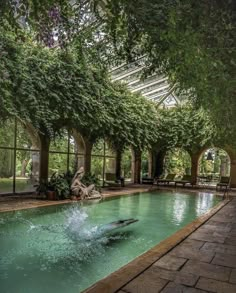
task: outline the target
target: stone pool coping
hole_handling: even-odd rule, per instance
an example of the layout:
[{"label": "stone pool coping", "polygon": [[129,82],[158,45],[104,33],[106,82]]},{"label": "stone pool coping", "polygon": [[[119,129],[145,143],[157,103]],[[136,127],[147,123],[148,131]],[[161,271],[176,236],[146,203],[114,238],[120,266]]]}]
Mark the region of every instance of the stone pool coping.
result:
[{"label": "stone pool coping", "polygon": [[[37,198],[37,197],[33,198],[31,194],[30,198],[23,195],[16,196],[0,196],[0,213],[3,212],[17,211],[25,209],[45,207],[49,206],[65,204],[70,203],[76,202],[78,201],[71,200],[51,201]],[[146,185],[145,187],[142,185],[131,185],[124,188],[118,189],[103,189],[102,192],[104,198],[108,198],[122,195],[127,196],[125,195],[130,195],[141,192],[162,191],[182,192],[186,192],[193,193],[198,192],[215,193],[215,189],[183,188],[181,187],[175,188],[172,186],[166,186],[164,187],[160,186]],[[229,193],[229,197],[233,197],[236,196],[235,191]],[[217,195],[223,196],[222,191]]]},{"label": "stone pool coping", "polygon": [[[80,202],[80,200],[70,200],[72,199],[65,200],[51,201],[42,199],[34,198],[24,198],[24,196],[8,196],[10,197],[6,197],[0,198],[0,213],[2,212],[6,212],[17,211],[25,209],[30,209],[50,206],[59,205],[70,203],[73,203]],[[102,194],[104,198],[108,198],[123,195],[128,195],[135,194],[141,192],[147,192],[151,191],[160,190],[155,187],[148,186],[144,188],[143,186],[135,186],[133,187],[129,187],[124,189],[112,190],[103,190]],[[99,200],[97,199],[88,199],[91,200]]]},{"label": "stone pool coping", "polygon": [[83,293],[112,293],[116,292],[123,287],[128,283],[146,270],[150,267],[158,260],[179,244],[197,229],[201,226],[220,210],[227,204],[231,201],[227,199],[219,203],[204,214],[169,237],[162,241],[158,244],[143,254],[139,256],[132,261],[127,264],[116,271],[107,276],[83,291]]}]

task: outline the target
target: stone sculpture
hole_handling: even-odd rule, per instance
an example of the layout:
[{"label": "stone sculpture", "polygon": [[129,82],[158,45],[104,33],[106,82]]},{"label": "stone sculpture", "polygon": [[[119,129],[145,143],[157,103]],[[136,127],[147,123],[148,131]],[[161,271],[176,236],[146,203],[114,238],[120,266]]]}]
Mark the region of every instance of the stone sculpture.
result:
[{"label": "stone sculpture", "polygon": [[101,197],[101,194],[97,191],[95,189],[95,185],[93,184],[86,186],[81,182],[81,180],[84,175],[84,169],[83,167],[79,167],[81,168],[76,172],[74,177],[73,177],[71,186],[72,194],[83,199],[89,198],[92,197],[97,197],[95,198]]}]

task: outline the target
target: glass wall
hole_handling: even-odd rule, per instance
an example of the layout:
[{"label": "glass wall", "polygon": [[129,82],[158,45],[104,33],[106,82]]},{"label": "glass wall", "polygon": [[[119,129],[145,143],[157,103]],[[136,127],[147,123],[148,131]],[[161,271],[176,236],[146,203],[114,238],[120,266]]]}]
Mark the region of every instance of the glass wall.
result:
[{"label": "glass wall", "polygon": [[[9,120],[0,125],[0,194],[33,192],[39,180],[40,154],[40,142],[36,132],[30,126],[26,126],[15,120]],[[77,144],[78,136],[75,140],[73,135],[67,129],[63,129],[58,137],[51,141],[49,151],[49,176],[56,172],[61,174],[70,170],[73,174],[82,166],[84,166],[84,147],[81,139]],[[104,181],[106,172],[115,174],[115,165],[116,159],[115,154],[104,140],[100,140],[93,146],[91,161],[91,172],[100,178],[102,185]]]},{"label": "glass wall", "polygon": [[79,167],[83,166],[84,162],[84,151],[82,148],[80,149],[73,136],[67,129],[63,129],[60,134],[61,135],[57,137],[50,143],[49,156],[49,177],[54,173],[64,173],[70,170],[73,174],[77,171]]},{"label": "glass wall", "polygon": [[38,181],[39,173],[40,151],[40,145],[37,134],[32,127],[24,125],[16,120],[8,120],[0,125],[0,194],[24,192],[31,192],[35,190],[35,185]]},{"label": "glass wall", "polygon": [[102,139],[95,143],[92,150],[91,165],[91,173],[96,175],[101,181],[101,182],[103,186],[106,175],[106,173],[110,173],[115,174],[116,155],[115,153],[109,145]]},{"label": "glass wall", "polygon": [[148,177],[148,169],[149,165],[148,158],[149,155],[147,150],[146,150],[142,152],[141,170],[141,178],[144,177]]},{"label": "glass wall", "polygon": [[127,148],[128,149],[125,149],[122,155],[121,166],[121,173],[122,177],[124,177],[126,181],[132,181],[132,154],[131,150]]}]

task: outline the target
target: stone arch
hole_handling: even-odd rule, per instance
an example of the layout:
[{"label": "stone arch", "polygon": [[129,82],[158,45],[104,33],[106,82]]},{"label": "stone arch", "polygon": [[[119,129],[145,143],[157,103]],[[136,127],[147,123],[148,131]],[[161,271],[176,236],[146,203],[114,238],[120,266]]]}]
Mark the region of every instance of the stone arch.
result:
[{"label": "stone arch", "polygon": [[76,129],[72,129],[72,132],[71,133],[75,141],[78,148],[78,152],[81,153],[85,153],[86,149],[86,147],[85,142],[83,137]]},{"label": "stone arch", "polygon": [[75,168],[73,168],[78,170],[81,167],[85,167],[83,168],[87,169],[89,168],[85,168],[86,154],[86,145],[85,141],[83,137],[76,129],[72,129],[71,134],[74,139],[76,147],[75,154],[76,158],[75,163]]},{"label": "stone arch", "polygon": [[138,149],[136,149],[132,147],[131,148],[132,161],[131,168],[131,174],[132,182],[135,183],[140,183],[141,181],[141,160],[142,152]]},{"label": "stone arch", "polygon": [[[27,191],[34,190],[35,183],[39,180],[40,167],[41,161],[40,163],[40,158],[41,144],[40,137],[38,132],[31,123],[17,120],[16,135],[16,150],[17,154],[16,159],[16,165],[17,167],[15,177],[25,178],[25,186],[23,191]],[[16,191],[21,190],[21,186],[19,185],[17,180],[15,185]]]},{"label": "stone arch", "polygon": [[40,137],[38,132],[33,126],[33,125],[28,122],[24,123],[20,121],[20,123],[22,126],[27,132],[32,143],[32,149],[39,149],[41,148],[41,144]]},{"label": "stone arch", "polygon": [[[195,184],[197,181],[197,177],[199,176],[200,172],[200,161],[204,153],[206,153],[207,150],[214,149],[223,150],[227,155],[229,159],[230,169],[230,174],[231,178],[234,178],[235,175],[235,186],[236,184],[236,153],[234,149],[229,147],[230,146],[214,145],[209,145],[203,147],[196,152],[191,154],[192,162],[192,174],[195,180]],[[235,159],[235,172],[233,171],[234,169],[232,168],[234,161]]]}]

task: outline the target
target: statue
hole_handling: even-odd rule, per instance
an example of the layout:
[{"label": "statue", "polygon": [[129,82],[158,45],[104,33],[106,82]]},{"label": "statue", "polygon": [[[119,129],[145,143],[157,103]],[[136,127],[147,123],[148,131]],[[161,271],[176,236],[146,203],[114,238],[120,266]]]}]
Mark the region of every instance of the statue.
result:
[{"label": "statue", "polygon": [[97,191],[95,189],[95,185],[93,184],[89,185],[88,187],[84,185],[81,181],[81,180],[84,175],[84,168],[82,167],[80,167],[78,171],[75,174],[72,180],[71,188],[73,195],[74,195],[83,199],[90,197],[101,197],[101,194]]}]

